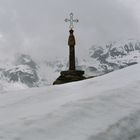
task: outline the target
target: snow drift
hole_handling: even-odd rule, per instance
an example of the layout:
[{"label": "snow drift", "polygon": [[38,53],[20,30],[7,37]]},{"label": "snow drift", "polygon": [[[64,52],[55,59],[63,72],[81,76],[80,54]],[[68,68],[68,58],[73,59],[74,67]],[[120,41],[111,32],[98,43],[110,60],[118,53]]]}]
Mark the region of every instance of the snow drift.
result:
[{"label": "snow drift", "polygon": [[7,92],[2,92],[0,95],[0,140],[67,140],[126,140],[140,140],[140,87],[140,80],[139,74],[140,70],[140,65],[138,64],[133,66],[107,74],[106,75],[87,80],[56,86],[50,86],[43,88],[36,88],[19,91]]}]

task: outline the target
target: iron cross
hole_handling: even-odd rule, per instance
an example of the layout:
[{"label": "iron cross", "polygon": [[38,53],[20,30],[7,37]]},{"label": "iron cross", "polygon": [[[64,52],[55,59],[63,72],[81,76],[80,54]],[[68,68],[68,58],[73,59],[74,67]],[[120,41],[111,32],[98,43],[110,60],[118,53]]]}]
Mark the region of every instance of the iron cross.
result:
[{"label": "iron cross", "polygon": [[80,21],[77,19],[73,19],[74,14],[72,13],[70,13],[70,19],[67,19],[66,17],[65,22],[70,22],[70,24],[69,28],[72,29],[74,28],[74,23],[73,25],[74,21],[76,23]]}]

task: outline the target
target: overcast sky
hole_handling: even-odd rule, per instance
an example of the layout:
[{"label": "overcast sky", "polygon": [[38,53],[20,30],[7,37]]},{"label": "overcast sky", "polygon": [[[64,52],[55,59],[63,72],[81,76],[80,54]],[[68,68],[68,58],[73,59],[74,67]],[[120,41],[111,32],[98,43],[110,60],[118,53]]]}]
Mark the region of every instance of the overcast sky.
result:
[{"label": "overcast sky", "polygon": [[133,38],[140,39],[140,0],[0,0],[0,53],[1,57],[8,56],[12,56],[13,54],[18,52],[31,54],[37,58],[42,59],[52,59],[58,57],[66,57],[68,52],[67,40],[68,36],[69,24],[64,22],[64,19],[69,17],[69,13],[73,11],[75,18],[79,18],[79,23],[75,23],[75,34],[77,42],[76,50],[78,55],[83,55],[93,44],[104,43],[117,40]]}]

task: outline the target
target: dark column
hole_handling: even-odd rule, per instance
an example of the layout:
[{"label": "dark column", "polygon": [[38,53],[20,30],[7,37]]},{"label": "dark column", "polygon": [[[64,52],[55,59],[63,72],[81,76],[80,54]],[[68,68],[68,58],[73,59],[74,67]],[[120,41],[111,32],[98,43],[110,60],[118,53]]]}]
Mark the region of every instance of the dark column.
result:
[{"label": "dark column", "polygon": [[78,81],[86,79],[87,78],[82,75],[84,75],[84,71],[80,70],[76,70],[75,65],[75,43],[76,45],[74,34],[73,35],[74,31],[73,29],[70,29],[69,33],[70,31],[70,33],[68,41],[69,51],[69,70],[65,71],[61,71],[60,76],[54,81],[53,85],[60,84],[62,84],[70,82]]},{"label": "dark column", "polygon": [[72,29],[68,32],[70,32],[69,41],[68,39],[69,51],[69,70],[75,70],[75,38],[73,34],[74,31]]}]

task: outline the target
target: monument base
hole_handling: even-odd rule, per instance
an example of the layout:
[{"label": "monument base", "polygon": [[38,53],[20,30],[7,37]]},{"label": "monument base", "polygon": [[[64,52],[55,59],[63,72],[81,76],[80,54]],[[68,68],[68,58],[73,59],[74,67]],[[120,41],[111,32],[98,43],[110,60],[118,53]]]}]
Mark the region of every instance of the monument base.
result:
[{"label": "monument base", "polygon": [[83,75],[84,75],[84,71],[78,70],[70,70],[68,71],[63,71],[59,74],[62,74],[55,80],[57,81],[54,81],[53,85],[60,84],[68,83],[71,82],[78,81],[86,79]]}]

